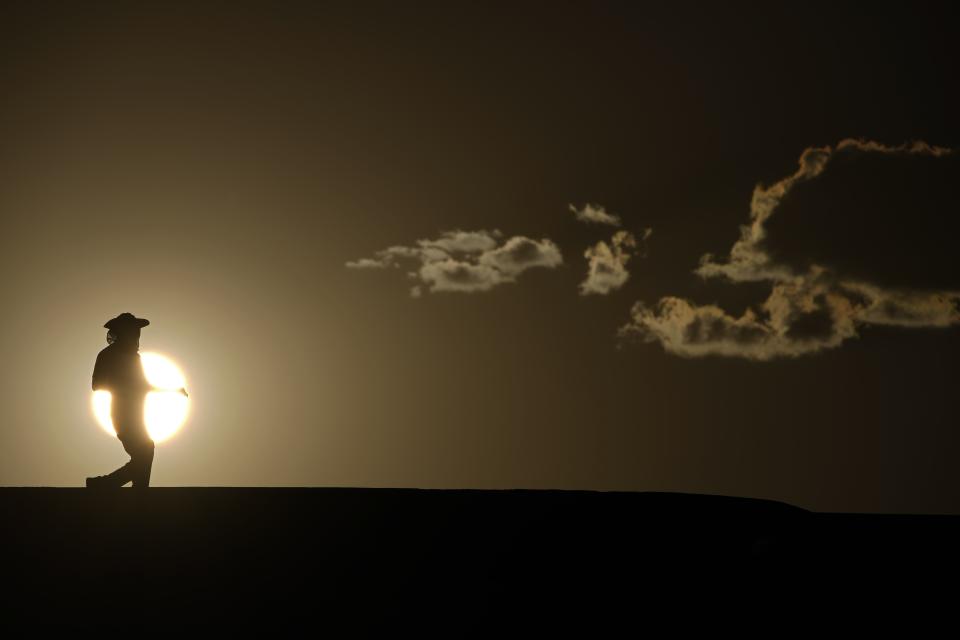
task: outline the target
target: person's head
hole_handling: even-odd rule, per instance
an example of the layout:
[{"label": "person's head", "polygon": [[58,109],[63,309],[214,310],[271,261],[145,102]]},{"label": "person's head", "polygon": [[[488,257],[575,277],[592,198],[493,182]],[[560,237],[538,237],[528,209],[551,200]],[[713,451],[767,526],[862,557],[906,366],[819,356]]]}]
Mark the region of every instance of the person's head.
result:
[{"label": "person's head", "polygon": [[148,320],[141,318],[137,318],[132,314],[125,312],[105,323],[104,327],[108,329],[107,338],[108,344],[117,344],[125,347],[138,348],[140,336],[141,328],[149,324]]},{"label": "person's head", "polygon": [[139,346],[139,341],[141,332],[139,327],[130,327],[126,328],[119,328],[109,329],[107,333],[107,340],[108,344],[119,344],[123,346]]}]

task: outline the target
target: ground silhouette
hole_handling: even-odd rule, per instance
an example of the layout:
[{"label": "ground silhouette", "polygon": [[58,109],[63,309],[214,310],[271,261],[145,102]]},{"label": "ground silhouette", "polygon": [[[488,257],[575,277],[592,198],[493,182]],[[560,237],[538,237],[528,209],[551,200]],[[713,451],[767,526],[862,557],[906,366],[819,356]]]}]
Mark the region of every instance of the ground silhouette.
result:
[{"label": "ground silhouette", "polygon": [[153,488],[144,491],[37,488],[0,488],[2,575],[10,593],[4,601],[7,626],[161,630],[199,629],[325,632],[345,627],[354,631],[419,630],[453,637],[499,634],[523,629],[536,633],[578,630],[585,633],[624,627],[636,631],[664,621],[676,628],[732,620],[751,621],[759,611],[802,617],[825,610],[872,612],[892,601],[902,608],[906,596],[935,591],[930,573],[957,576],[960,517],[822,514],[770,501],[688,494],[555,491],[480,491],[387,489]]}]

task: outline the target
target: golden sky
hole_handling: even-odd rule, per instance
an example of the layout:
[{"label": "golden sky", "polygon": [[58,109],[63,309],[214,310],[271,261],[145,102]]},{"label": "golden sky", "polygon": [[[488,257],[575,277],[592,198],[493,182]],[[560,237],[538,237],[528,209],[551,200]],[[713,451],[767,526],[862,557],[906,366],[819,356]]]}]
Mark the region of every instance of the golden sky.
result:
[{"label": "golden sky", "polygon": [[390,4],[110,3],[0,9],[0,354],[0,485],[74,486],[125,461],[120,443],[102,434],[90,411],[90,376],[110,318],[126,310],[149,320],[140,347],[170,356],[185,370],[192,406],[185,429],[157,448],[152,484],[606,489],[704,492],[778,499],[822,510],[957,512],[960,506],[954,391],[960,273],[955,252],[958,94],[951,23],[940,9],[863,13],[824,3],[799,13],[790,8],[531,4],[508,8],[475,3]]}]

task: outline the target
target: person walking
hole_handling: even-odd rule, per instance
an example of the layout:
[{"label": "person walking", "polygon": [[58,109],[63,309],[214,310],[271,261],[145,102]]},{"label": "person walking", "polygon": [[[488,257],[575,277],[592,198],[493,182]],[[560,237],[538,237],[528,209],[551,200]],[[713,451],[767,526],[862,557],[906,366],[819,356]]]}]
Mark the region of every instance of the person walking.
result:
[{"label": "person walking", "polygon": [[[101,350],[97,356],[92,378],[92,389],[97,390],[108,390],[111,395],[111,419],[117,436],[130,458],[129,462],[108,475],[86,478],[87,488],[121,487],[129,482],[136,488],[145,488],[149,486],[155,447],[146,427],[144,416],[144,406],[146,394],[151,391],[170,391],[152,386],[145,376],[138,352],[141,329],[150,324],[149,320],[136,317],[130,313],[125,312],[106,322],[108,346]],[[179,392],[187,396],[186,390],[182,387]]]}]

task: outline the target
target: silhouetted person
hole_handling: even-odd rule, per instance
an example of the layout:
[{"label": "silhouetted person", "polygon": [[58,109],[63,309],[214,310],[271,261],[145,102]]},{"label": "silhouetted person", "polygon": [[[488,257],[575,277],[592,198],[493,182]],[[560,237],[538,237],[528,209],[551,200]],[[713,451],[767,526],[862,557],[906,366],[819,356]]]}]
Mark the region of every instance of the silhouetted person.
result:
[{"label": "silhouetted person", "polygon": [[[131,481],[135,488],[148,488],[154,454],[154,443],[148,434],[144,419],[144,404],[147,393],[154,390],[167,390],[154,387],[147,381],[138,352],[141,328],[150,324],[148,320],[136,317],[129,313],[123,313],[105,323],[108,346],[98,353],[92,378],[93,390],[105,389],[111,393],[111,419],[118,438],[130,457],[130,462],[108,475],[87,478],[86,487],[120,487]],[[181,388],[180,392],[186,396],[186,391]]]}]

